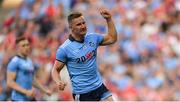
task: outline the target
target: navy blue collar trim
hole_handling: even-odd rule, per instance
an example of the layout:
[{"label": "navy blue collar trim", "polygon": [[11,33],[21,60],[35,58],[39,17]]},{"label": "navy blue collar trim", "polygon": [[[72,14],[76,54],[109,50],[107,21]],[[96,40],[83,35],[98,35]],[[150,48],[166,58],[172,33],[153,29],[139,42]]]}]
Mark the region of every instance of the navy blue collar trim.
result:
[{"label": "navy blue collar trim", "polygon": [[26,57],[23,57],[19,55],[15,55],[19,58],[27,60],[26,59]]},{"label": "navy blue collar trim", "polygon": [[69,38],[70,41],[75,41],[81,43],[85,42],[84,41],[84,37],[81,41],[76,40],[70,33]]}]

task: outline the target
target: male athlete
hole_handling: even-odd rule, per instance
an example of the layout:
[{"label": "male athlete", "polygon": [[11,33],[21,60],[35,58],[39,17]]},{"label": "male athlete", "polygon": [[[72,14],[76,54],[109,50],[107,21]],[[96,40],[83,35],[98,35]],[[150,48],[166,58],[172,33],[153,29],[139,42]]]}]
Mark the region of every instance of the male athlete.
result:
[{"label": "male athlete", "polygon": [[38,88],[43,92],[49,95],[51,94],[51,91],[48,90],[41,85],[38,81],[35,76],[36,72],[37,69],[34,66],[32,61],[28,56],[28,54],[30,50],[30,45],[28,40],[24,37],[20,37],[16,39],[17,52],[18,51],[17,55],[12,58],[7,67],[7,84],[10,88],[14,89],[12,91],[11,97],[12,101],[31,101],[35,100],[34,95],[35,97],[35,91],[32,87],[32,85],[33,85]]},{"label": "male athlete", "polygon": [[108,28],[108,32],[109,33],[104,36],[100,34],[94,33],[87,33],[87,29],[85,20],[82,14],[78,12],[74,12],[69,15],[68,18],[69,27],[71,32],[70,31],[69,39],[68,39],[59,47],[57,51],[56,58],[52,71],[52,77],[58,86],[60,90],[64,90],[66,83],[62,81],[60,77],[59,76],[61,70],[66,64],[69,73],[72,84],[73,92],[73,97],[75,101],[79,101],[77,100],[84,101],[112,101],[112,95],[104,85],[96,63],[96,55],[98,46],[103,45],[109,45],[115,43],[117,39],[117,34],[111,15],[107,10],[103,9],[99,12],[105,20],[106,20]]}]

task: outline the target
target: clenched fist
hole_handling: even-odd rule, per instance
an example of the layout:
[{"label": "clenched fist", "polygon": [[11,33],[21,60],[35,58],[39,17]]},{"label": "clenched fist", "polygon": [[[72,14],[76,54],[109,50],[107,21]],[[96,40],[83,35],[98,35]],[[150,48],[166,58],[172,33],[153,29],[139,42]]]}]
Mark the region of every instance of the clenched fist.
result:
[{"label": "clenched fist", "polygon": [[26,90],[26,96],[31,97],[35,97],[35,90],[33,89],[29,90]]},{"label": "clenched fist", "polygon": [[111,19],[111,15],[109,11],[105,9],[100,9],[100,13],[103,17],[104,18],[107,20]]},{"label": "clenched fist", "polygon": [[64,81],[60,81],[56,83],[58,85],[58,89],[62,91],[64,90],[66,85],[68,84],[63,82]]}]

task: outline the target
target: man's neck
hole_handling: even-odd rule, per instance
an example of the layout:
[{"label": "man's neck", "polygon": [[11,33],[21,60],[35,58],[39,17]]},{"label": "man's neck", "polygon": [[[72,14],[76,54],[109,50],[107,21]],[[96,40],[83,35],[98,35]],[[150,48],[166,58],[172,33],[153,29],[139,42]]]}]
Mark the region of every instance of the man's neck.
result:
[{"label": "man's neck", "polygon": [[84,36],[78,36],[75,34],[71,34],[71,35],[75,40],[80,42],[84,40]]},{"label": "man's neck", "polygon": [[26,59],[27,57],[28,56],[21,54],[23,53],[20,53],[16,54],[22,58]]}]

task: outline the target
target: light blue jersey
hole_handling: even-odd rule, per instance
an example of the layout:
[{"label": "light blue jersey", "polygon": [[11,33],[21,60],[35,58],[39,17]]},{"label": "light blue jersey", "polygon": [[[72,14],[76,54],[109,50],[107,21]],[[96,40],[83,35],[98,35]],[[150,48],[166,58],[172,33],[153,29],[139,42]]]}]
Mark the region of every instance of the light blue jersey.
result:
[{"label": "light blue jersey", "polygon": [[[12,58],[7,67],[8,72],[15,72],[16,74],[16,78],[15,80],[18,85],[28,90],[30,90],[32,87],[33,78],[35,73],[35,68],[32,61],[30,60],[32,59],[26,58],[26,59],[19,56],[16,56]],[[30,100],[30,97],[28,97],[25,95],[15,90],[12,90],[12,92],[11,96],[12,100],[18,100],[16,101],[20,100],[22,101],[25,100]]]},{"label": "light blue jersey", "polygon": [[102,79],[98,70],[97,64],[96,61],[96,57],[97,49],[99,45],[103,40],[103,36],[99,34],[93,33],[94,34],[89,33],[91,34],[86,34],[85,38],[84,36],[84,41],[80,42],[76,41],[71,35],[58,49],[56,55],[56,60],[63,62],[66,64],[70,77],[72,83],[73,91],[74,94],[81,94],[89,92],[96,89],[102,85]]}]

